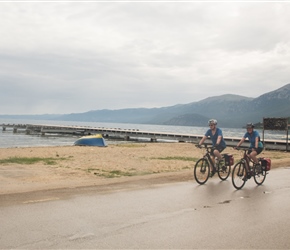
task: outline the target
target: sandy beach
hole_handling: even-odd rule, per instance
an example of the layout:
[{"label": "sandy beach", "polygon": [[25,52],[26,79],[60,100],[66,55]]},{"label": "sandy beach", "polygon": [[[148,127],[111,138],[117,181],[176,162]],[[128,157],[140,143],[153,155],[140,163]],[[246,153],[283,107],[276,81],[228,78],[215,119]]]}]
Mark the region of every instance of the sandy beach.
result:
[{"label": "sandy beach", "polygon": [[[70,146],[48,147],[0,148],[0,194],[16,193],[63,188],[69,188],[87,186],[106,185],[112,183],[127,183],[132,181],[137,182],[141,180],[160,182],[164,182],[185,180],[193,180],[193,168],[195,161],[203,155],[203,150],[196,148],[193,144],[187,143],[134,143],[128,144],[111,145],[107,147],[92,147]],[[266,150],[262,152],[260,156],[271,158],[272,162],[272,168],[285,167],[290,167],[290,153],[288,152]],[[230,147],[223,152],[233,154],[236,161],[241,158],[240,153]],[[35,160],[29,164],[23,162],[25,158]],[[18,162],[11,163],[8,159],[14,159],[21,158]]]}]

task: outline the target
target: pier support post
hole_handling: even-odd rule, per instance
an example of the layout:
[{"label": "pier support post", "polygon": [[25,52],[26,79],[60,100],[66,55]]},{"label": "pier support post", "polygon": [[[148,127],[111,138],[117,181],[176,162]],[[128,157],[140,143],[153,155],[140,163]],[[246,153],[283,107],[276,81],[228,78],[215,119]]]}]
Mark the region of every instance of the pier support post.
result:
[{"label": "pier support post", "polygon": [[17,128],[15,126],[13,129],[13,133],[17,133]]}]

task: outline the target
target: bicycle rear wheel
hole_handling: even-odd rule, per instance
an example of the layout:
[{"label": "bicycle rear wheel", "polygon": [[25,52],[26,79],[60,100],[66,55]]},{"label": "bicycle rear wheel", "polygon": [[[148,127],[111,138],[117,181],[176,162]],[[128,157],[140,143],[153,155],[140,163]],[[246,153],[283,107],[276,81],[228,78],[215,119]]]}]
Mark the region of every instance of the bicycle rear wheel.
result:
[{"label": "bicycle rear wheel", "polygon": [[231,168],[230,166],[226,166],[225,162],[224,164],[223,162],[223,166],[220,162],[219,165],[217,169],[219,178],[224,181],[225,180],[228,178],[231,172]]},{"label": "bicycle rear wheel", "polygon": [[260,185],[265,181],[266,177],[266,173],[267,175],[266,171],[262,170],[262,167],[260,162],[260,165],[255,165],[254,170],[254,180],[257,185]]},{"label": "bicycle rear wheel", "polygon": [[202,185],[202,184],[206,183],[209,177],[210,171],[209,163],[207,159],[201,158],[196,163],[194,169],[194,177],[197,182]]},{"label": "bicycle rear wheel", "polygon": [[232,173],[232,182],[233,186],[237,189],[241,189],[245,184],[246,180],[243,180],[246,175],[246,172],[245,163],[241,161],[234,166]]}]

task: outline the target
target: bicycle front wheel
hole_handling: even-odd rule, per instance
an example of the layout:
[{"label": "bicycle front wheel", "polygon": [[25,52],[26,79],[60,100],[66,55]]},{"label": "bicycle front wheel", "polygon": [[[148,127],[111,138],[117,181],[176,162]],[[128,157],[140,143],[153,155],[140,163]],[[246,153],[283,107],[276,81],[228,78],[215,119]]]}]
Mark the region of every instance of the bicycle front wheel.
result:
[{"label": "bicycle front wheel", "polygon": [[226,165],[224,162],[223,166],[220,162],[219,165],[217,169],[219,178],[224,181],[225,180],[228,178],[231,172],[231,168],[230,166],[226,166]]},{"label": "bicycle front wheel", "polygon": [[232,173],[232,182],[233,186],[237,189],[241,189],[245,184],[246,180],[244,180],[245,175],[246,177],[246,172],[245,163],[241,161],[234,166]]},{"label": "bicycle front wheel", "polygon": [[267,175],[266,171],[264,171],[262,170],[262,166],[260,165],[255,165],[254,170],[254,180],[257,185],[260,185],[265,181],[266,177],[266,173]]},{"label": "bicycle front wheel", "polygon": [[209,163],[207,159],[201,158],[196,163],[194,169],[194,177],[197,182],[202,185],[202,184],[206,183],[209,177],[210,171]]}]

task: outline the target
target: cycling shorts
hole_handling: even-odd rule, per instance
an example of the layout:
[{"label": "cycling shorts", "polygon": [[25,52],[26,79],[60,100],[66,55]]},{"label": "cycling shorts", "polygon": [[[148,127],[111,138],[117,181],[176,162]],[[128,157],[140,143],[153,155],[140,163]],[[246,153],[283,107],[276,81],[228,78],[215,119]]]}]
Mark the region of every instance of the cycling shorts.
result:
[{"label": "cycling shorts", "polygon": [[215,146],[215,147],[211,149],[211,153],[213,156],[213,151],[216,150],[218,150],[220,153],[226,148],[220,145],[217,146]]},{"label": "cycling shorts", "polygon": [[[263,148],[258,148],[256,150],[258,156],[263,150]],[[252,149],[249,149],[247,153],[248,154],[250,154],[252,151]]]}]

